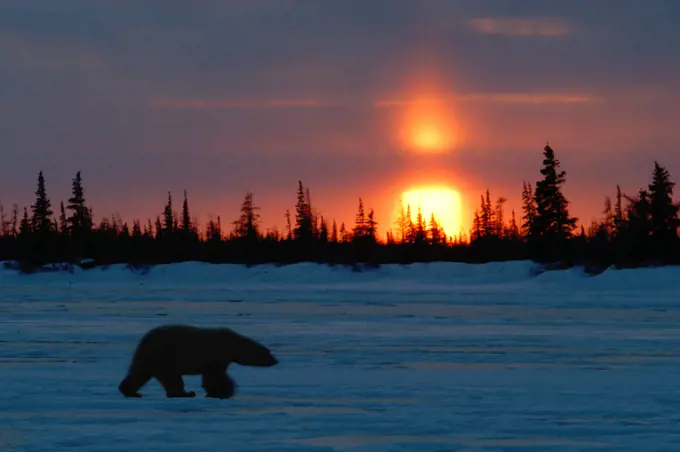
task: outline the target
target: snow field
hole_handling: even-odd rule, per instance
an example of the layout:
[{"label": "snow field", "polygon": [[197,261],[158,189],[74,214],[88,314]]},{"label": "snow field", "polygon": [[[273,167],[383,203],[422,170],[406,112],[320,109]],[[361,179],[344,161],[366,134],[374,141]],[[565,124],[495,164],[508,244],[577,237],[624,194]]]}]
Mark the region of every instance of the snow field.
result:
[{"label": "snow field", "polygon": [[[441,264],[384,267],[359,273],[343,268],[304,264],[282,267],[267,266],[250,268],[189,263],[157,267],[144,275],[116,266],[107,269],[23,275],[0,269],[0,418],[0,451],[57,451],[77,448],[90,451],[156,450],[161,451],[487,451],[680,450],[680,390],[679,268],[609,271],[591,278],[577,269],[536,274],[528,261],[479,265]],[[200,394],[195,399],[167,399],[155,380],[143,387],[143,399],[126,399],[116,391],[140,335],[155,325],[175,322],[231,327],[268,345],[282,362],[269,369],[234,366],[229,370],[239,386],[236,398],[221,401],[203,398],[199,377],[185,377],[187,388]]]}]

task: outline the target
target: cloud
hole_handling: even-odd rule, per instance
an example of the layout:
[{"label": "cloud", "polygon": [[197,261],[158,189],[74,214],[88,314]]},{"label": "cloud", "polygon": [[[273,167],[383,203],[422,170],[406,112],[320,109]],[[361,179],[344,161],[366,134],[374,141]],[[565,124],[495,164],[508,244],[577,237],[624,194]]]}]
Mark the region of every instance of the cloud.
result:
[{"label": "cloud", "polygon": [[487,104],[492,103],[519,104],[588,104],[604,102],[602,97],[581,93],[523,93],[473,93],[449,96],[418,97],[409,99],[391,98],[379,99],[371,101],[362,101],[358,99],[296,98],[228,99],[188,98],[159,97],[150,99],[150,103],[153,107],[184,110],[246,110],[309,109],[339,107],[396,108],[412,105],[418,103],[445,103],[458,102]]},{"label": "cloud", "polygon": [[562,20],[553,18],[500,18],[484,17],[469,20],[468,25],[476,31],[484,34],[512,36],[529,36],[550,37],[563,36],[573,33],[573,29]]},{"label": "cloud", "polygon": [[0,30],[0,53],[4,54],[5,59],[22,66],[50,70],[79,69],[101,69],[107,66],[107,60],[100,55],[85,48],[67,48],[46,44],[42,45],[22,38],[15,34]]},{"label": "cloud", "polygon": [[331,106],[331,102],[321,99],[308,98],[290,99],[212,99],[190,98],[155,98],[151,100],[151,104],[156,107],[176,109],[211,110],[254,109],[288,109],[321,108]]},{"label": "cloud", "polygon": [[506,103],[523,104],[573,104],[596,103],[600,103],[604,100],[600,97],[587,94],[580,94],[576,93],[572,94],[552,93],[475,93],[461,96],[457,99],[464,102]]},{"label": "cloud", "polygon": [[58,71],[62,70],[101,69],[107,67],[108,61],[99,54],[86,48],[77,48],[57,46],[46,43],[33,42],[18,35],[0,29],[0,54],[4,55],[5,61],[27,68]]},{"label": "cloud", "polygon": [[463,102],[476,103],[536,104],[579,104],[602,103],[604,98],[588,94],[574,93],[569,94],[561,93],[471,93],[466,94],[451,96],[428,97],[412,99],[388,99],[378,100],[373,103],[374,107],[379,108],[388,108],[406,106],[416,103],[424,102],[429,103]]}]

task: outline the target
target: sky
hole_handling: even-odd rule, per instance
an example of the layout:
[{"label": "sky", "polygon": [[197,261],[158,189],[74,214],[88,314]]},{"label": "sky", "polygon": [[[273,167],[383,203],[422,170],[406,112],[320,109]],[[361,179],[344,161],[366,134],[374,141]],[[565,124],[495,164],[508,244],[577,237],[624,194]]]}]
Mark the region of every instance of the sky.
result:
[{"label": "sky", "polygon": [[8,211],[13,203],[26,207],[33,203],[38,171],[44,171],[48,192],[55,206],[69,197],[72,177],[80,170],[96,218],[118,212],[125,220],[154,218],[161,213],[170,190],[179,209],[184,188],[199,224],[221,215],[223,223],[236,219],[245,192],[252,191],[264,226],[283,228],[285,210],[294,206],[298,179],[310,189],[313,205],[327,218],[352,223],[359,196],[375,213],[381,229],[392,228],[394,207],[403,192],[425,186],[446,186],[460,192],[466,229],[483,190],[508,199],[507,209],[519,209],[522,182],[539,180],[543,147],[549,141],[568,176],[564,189],[573,215],[586,223],[600,216],[605,196],[614,196],[617,183],[630,195],[649,183],[655,159],[675,176],[680,174],[680,91],[676,88],[680,75],[680,3],[673,0],[578,0],[554,2],[535,0],[200,0],[60,0],[3,0],[0,4],[0,174],[0,200]]}]

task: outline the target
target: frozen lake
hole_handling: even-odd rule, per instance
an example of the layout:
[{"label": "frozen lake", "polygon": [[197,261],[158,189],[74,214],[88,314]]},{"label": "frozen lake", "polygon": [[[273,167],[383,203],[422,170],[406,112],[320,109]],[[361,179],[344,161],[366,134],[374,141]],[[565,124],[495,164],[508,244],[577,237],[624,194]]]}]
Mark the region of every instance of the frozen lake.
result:
[{"label": "frozen lake", "polygon": [[[529,273],[530,264],[522,262],[479,266],[445,265],[384,268],[367,274],[308,265],[246,269],[185,264],[156,269],[144,276],[116,268],[83,272],[24,276],[0,270],[0,384],[5,392],[0,400],[0,451],[56,451],[77,448],[90,451],[416,451],[581,451],[585,450],[680,451],[680,268],[610,272],[590,278],[576,271],[552,272],[535,277]],[[199,376],[185,378],[187,388],[200,394],[195,399],[167,399],[155,379],[141,389],[143,399],[126,399],[116,391],[139,337],[154,325],[177,323],[231,327],[268,345],[282,362],[274,368],[231,367],[230,372],[240,386],[233,400],[203,399]]]}]

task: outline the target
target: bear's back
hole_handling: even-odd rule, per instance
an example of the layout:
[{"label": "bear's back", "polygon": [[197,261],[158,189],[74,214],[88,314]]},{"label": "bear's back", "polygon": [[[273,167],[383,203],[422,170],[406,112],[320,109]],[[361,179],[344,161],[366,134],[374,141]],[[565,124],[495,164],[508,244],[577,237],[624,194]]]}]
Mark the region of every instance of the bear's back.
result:
[{"label": "bear's back", "polygon": [[157,370],[161,368],[184,374],[195,374],[200,373],[206,363],[221,361],[228,354],[228,350],[240,336],[229,328],[204,328],[187,325],[170,324],[153,328],[143,336],[136,350],[131,367]]}]

